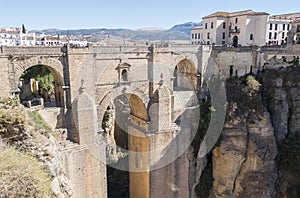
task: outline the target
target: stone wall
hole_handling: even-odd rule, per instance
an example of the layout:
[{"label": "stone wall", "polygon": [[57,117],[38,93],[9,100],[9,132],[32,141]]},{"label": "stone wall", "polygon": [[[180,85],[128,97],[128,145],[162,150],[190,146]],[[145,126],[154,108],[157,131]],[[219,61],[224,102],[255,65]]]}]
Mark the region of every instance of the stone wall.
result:
[{"label": "stone wall", "polygon": [[10,68],[9,67],[9,62],[6,56],[0,55],[0,77],[1,81],[0,86],[0,96],[5,96],[10,95],[11,91],[11,87],[10,80],[12,78],[14,78],[14,76]]}]

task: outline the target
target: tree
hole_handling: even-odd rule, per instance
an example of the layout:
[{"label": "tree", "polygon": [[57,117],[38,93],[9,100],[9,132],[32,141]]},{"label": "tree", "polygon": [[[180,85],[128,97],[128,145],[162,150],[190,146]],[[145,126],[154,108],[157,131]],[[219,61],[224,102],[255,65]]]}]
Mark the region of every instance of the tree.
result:
[{"label": "tree", "polygon": [[54,78],[52,74],[48,68],[44,66],[39,65],[30,68],[24,72],[24,73],[21,77],[24,81],[28,83],[29,82],[31,78],[33,78],[38,81],[40,89],[46,92],[54,92],[54,86],[53,81],[54,83]]},{"label": "tree", "polygon": [[22,33],[25,34],[26,32],[26,30],[24,24],[22,24]]}]

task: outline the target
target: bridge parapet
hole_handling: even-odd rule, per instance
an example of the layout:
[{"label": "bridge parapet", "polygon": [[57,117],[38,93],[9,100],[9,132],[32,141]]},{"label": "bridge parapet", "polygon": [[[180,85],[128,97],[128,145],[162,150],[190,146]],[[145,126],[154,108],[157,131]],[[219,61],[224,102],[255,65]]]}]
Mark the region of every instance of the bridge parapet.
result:
[{"label": "bridge parapet", "polygon": [[10,47],[2,46],[2,48],[1,53],[5,55],[36,55],[38,56],[45,55],[60,56],[61,54],[61,46],[50,46],[52,47],[40,46],[22,47],[23,46],[14,47]]}]

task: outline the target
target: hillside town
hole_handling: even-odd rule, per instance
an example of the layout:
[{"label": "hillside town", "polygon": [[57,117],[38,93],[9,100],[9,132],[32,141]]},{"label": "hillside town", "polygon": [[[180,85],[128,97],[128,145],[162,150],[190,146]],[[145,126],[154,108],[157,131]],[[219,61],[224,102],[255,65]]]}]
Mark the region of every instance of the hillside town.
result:
[{"label": "hillside town", "polygon": [[16,27],[12,27],[0,28],[0,46],[56,46],[63,45],[68,43],[74,46],[75,47],[83,47],[87,46],[87,41],[82,37],[71,36],[63,35],[62,36],[58,35],[47,35],[43,33],[38,33],[29,31],[25,29],[24,25],[23,24],[21,28]]},{"label": "hillside town", "polygon": [[[256,45],[260,46],[267,45],[283,45],[287,44],[287,40],[292,40],[296,44],[300,44],[300,13],[292,13],[277,15],[271,15],[265,12],[256,12],[252,10],[243,10],[245,11],[231,12],[216,12],[203,17],[202,20],[202,25],[191,29],[190,38],[191,45],[221,45],[237,47],[238,46],[247,46]],[[289,31],[293,31],[297,32],[293,38],[288,38],[289,34]],[[292,30],[292,25],[295,24],[296,29]]]}]

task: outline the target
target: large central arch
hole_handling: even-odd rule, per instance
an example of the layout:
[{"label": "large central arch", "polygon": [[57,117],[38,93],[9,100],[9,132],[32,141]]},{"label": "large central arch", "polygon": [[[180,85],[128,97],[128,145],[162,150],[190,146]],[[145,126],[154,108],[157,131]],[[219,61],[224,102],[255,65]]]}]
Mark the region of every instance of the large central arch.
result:
[{"label": "large central arch", "polygon": [[[114,96],[107,107],[102,119],[102,126],[108,143],[106,149],[107,159],[111,161],[113,159],[122,166],[128,166],[128,171],[117,170],[114,164],[111,168],[112,164],[108,164],[107,168],[108,194],[115,196],[117,192],[110,191],[110,186],[115,185],[124,186],[124,189],[120,188],[120,193],[127,195],[126,194],[126,186],[130,185],[128,190],[131,197],[144,197],[149,195],[150,183],[150,172],[137,172],[138,169],[145,169],[145,166],[149,166],[149,159],[138,159],[138,156],[134,153],[145,152],[150,152],[150,139],[145,133],[148,129],[148,115],[146,107],[142,98],[135,94],[131,93],[124,93],[120,95]],[[102,100],[101,106],[107,105],[108,100]],[[114,175],[119,175],[120,179],[114,178]],[[125,151],[130,151],[124,156]],[[112,93],[110,93],[110,97],[112,97]],[[116,163],[114,160],[112,163]],[[121,197],[121,194],[117,195]],[[109,156],[114,155],[116,156]]]}]

